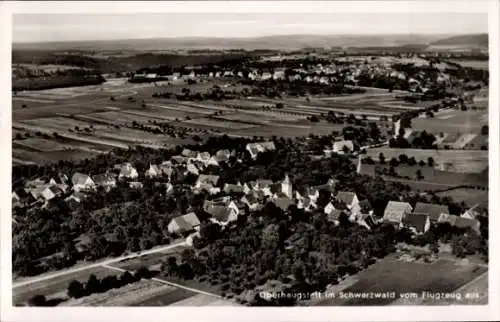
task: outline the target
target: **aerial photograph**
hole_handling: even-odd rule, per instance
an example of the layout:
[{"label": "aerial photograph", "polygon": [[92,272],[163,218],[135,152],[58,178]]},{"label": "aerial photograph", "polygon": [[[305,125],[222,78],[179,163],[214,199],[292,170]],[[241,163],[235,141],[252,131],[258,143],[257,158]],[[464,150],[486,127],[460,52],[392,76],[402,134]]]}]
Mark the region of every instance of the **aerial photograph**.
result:
[{"label": "aerial photograph", "polygon": [[487,13],[430,12],[378,13],[262,13],[119,13],[18,13],[12,19],[12,305],[47,307],[284,306],[399,306],[488,305],[488,261],[489,45]]}]

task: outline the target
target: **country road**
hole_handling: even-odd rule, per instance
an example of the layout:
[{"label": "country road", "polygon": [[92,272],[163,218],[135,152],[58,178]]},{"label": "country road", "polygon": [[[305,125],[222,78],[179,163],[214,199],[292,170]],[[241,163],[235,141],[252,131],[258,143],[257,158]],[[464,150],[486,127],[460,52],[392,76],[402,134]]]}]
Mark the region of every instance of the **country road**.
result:
[{"label": "country road", "polygon": [[157,247],[152,249],[140,252],[136,252],[126,255],[98,262],[96,262],[86,265],[78,267],[60,271],[55,272],[47,275],[36,277],[16,283],[13,283],[12,287],[13,289],[31,284],[48,280],[53,278],[70,274],[88,269],[119,262],[123,260],[130,259],[146,255],[165,251],[180,246],[185,246],[187,241],[182,241],[177,243],[164,246]]}]

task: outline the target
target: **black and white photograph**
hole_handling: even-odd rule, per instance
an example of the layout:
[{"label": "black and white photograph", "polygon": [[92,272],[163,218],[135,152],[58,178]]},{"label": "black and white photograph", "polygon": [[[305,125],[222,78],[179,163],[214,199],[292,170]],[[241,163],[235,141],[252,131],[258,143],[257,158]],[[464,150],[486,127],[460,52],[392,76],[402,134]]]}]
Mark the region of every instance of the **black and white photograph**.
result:
[{"label": "black and white photograph", "polygon": [[[454,310],[479,307],[493,315],[492,278],[490,265],[494,255],[490,235],[490,212],[498,202],[490,186],[498,187],[498,92],[493,105],[491,88],[498,91],[498,28],[493,2],[425,1],[395,1],[394,11],[385,2],[369,1],[373,7],[333,1],[322,7],[299,2],[276,2],[273,7],[253,1],[254,10],[237,10],[237,1],[184,2],[184,9],[170,10],[167,2],[149,2],[142,10],[139,2],[108,2],[107,9],[74,10],[68,1],[46,5],[10,3],[10,47],[1,60],[9,71],[8,88],[2,84],[2,120],[9,128],[2,163],[6,175],[2,208],[2,255],[9,257],[8,285],[1,286],[13,309],[49,307],[56,308],[113,307],[200,309],[217,307],[231,309],[302,307],[311,311],[329,308],[378,308],[411,310],[441,308],[441,318],[452,318]],[[396,319],[420,318],[415,316],[392,316]]]}]

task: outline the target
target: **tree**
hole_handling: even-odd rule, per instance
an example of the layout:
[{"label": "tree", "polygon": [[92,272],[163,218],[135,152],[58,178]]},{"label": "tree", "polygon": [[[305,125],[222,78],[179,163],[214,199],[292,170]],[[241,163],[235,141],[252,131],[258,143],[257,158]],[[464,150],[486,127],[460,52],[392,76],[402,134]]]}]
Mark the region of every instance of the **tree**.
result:
[{"label": "tree", "polygon": [[428,157],[427,162],[427,163],[429,167],[433,167],[434,165],[434,159],[432,157]]},{"label": "tree", "polygon": [[22,108],[26,108],[28,106],[26,104],[22,104]]},{"label": "tree", "polygon": [[92,294],[100,292],[101,288],[101,283],[94,274],[91,274],[85,286],[85,292],[88,294]]},{"label": "tree", "polygon": [[416,176],[417,180],[423,179],[422,173],[420,169],[419,169],[417,170],[416,171]]},{"label": "tree", "polygon": [[45,306],[47,303],[46,298],[44,295],[38,294],[36,295],[35,295],[29,299],[28,304],[30,306]]},{"label": "tree", "polygon": [[481,135],[488,135],[489,133],[489,126],[487,125],[483,125],[481,128]]},{"label": "tree", "polygon": [[81,282],[77,281],[78,280],[72,280],[68,286],[67,291],[68,296],[74,298],[79,298],[83,296],[84,296],[84,288]]},{"label": "tree", "polygon": [[280,102],[281,103],[277,103],[275,107],[278,109],[283,109],[284,108],[284,104]]},{"label": "tree", "polygon": [[403,164],[408,162],[408,158],[405,154],[401,154],[400,156],[399,154],[399,162]]},{"label": "tree", "polygon": [[381,151],[379,155],[379,160],[380,164],[385,164],[385,157],[383,153]]},{"label": "tree", "polygon": [[390,159],[389,165],[392,167],[397,167],[399,165],[399,161],[394,157]]},{"label": "tree", "polygon": [[115,97],[113,96],[111,96],[110,99],[111,101],[115,101]]}]

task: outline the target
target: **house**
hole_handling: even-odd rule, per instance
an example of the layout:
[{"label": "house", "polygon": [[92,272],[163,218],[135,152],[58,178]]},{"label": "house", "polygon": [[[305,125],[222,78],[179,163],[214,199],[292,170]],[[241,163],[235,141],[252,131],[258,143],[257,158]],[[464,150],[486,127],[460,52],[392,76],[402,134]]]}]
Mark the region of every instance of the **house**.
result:
[{"label": "house", "polygon": [[471,219],[476,219],[476,217],[486,212],[486,207],[481,207],[479,203],[477,204],[476,204],[472,207],[464,212],[461,216],[461,217]]},{"label": "house", "polygon": [[79,191],[89,190],[94,188],[95,184],[93,180],[88,175],[76,172],[72,177],[71,181],[73,186],[73,190],[78,192]]},{"label": "house", "polygon": [[229,161],[229,159],[231,155],[230,151],[226,149],[222,150],[218,150],[215,155],[217,162],[225,162]]},{"label": "house", "polygon": [[247,205],[249,208],[249,210],[254,211],[258,210],[261,206],[261,204],[256,196],[252,194],[251,194],[243,196],[241,199],[240,199],[242,203]]},{"label": "house", "polygon": [[132,163],[125,163],[121,168],[118,178],[121,180],[122,179],[134,179],[138,178],[138,173],[136,169],[130,164]]},{"label": "house", "polygon": [[446,214],[441,214],[439,220],[438,218],[438,223],[448,223],[452,226],[454,226],[458,217],[458,216]]},{"label": "house", "polygon": [[211,158],[210,153],[206,152],[197,153],[196,160],[203,162],[206,166]]},{"label": "house", "polygon": [[270,190],[271,192],[270,188],[273,183],[271,180],[264,179],[260,179],[254,182],[251,182],[249,183],[253,186],[253,190],[258,191],[265,191],[266,189],[269,190],[269,195],[271,195]]},{"label": "house", "polygon": [[135,181],[133,181],[129,183],[129,187],[135,189],[141,189],[143,188],[143,184],[141,182]]},{"label": "house", "polygon": [[86,198],[86,195],[81,192],[75,192],[72,194],[64,200],[68,203],[73,202],[79,203],[84,199]]},{"label": "house", "polygon": [[256,159],[258,154],[267,151],[273,151],[276,149],[273,141],[268,141],[267,142],[249,143],[246,146],[246,150],[249,152],[252,159]]},{"label": "house", "polygon": [[201,174],[201,176],[200,174],[196,183],[196,188],[200,188],[202,184],[203,185],[206,185],[217,186],[217,185],[219,181],[219,176],[215,175],[211,175]]},{"label": "house", "polygon": [[211,205],[207,207],[204,210],[212,216],[210,220],[219,224],[224,225],[228,224],[229,222],[236,221],[238,217],[238,213],[231,209],[232,208],[227,207],[224,205]]},{"label": "house", "polygon": [[302,209],[305,211],[311,211],[317,207],[314,202],[310,199],[306,197],[299,199],[297,203],[297,207],[298,209]]},{"label": "house", "polygon": [[341,210],[335,209],[331,212],[332,213],[327,214],[327,221],[331,222],[335,224],[335,226],[338,226],[340,223],[340,217],[343,212]]},{"label": "house", "polygon": [[480,232],[480,223],[479,221],[475,219],[471,219],[457,216],[454,227],[466,229],[469,228],[479,234]]},{"label": "house", "polygon": [[111,188],[116,187],[116,180],[112,175],[108,173],[103,173],[105,174],[101,174],[94,176],[94,180],[95,186],[99,187],[103,187],[105,190],[109,191]]},{"label": "house", "polygon": [[335,199],[345,204],[350,211],[354,214],[359,214],[361,209],[360,208],[359,201],[357,195],[353,192],[349,192],[339,191],[336,196]]},{"label": "house", "polygon": [[352,141],[350,140],[344,140],[342,141],[337,141],[333,143],[332,151],[336,153],[340,154],[344,153],[344,151],[346,148],[348,152],[353,152],[354,150],[354,145]]},{"label": "house", "polygon": [[190,173],[195,175],[199,175],[199,170],[198,168],[193,162],[189,162],[186,167],[187,173]]},{"label": "house", "polygon": [[356,218],[356,223],[361,226],[363,226],[369,230],[370,230],[376,227],[376,221],[372,214],[373,213],[360,213]]},{"label": "house", "polygon": [[424,214],[428,214],[430,219],[431,223],[437,223],[439,219],[441,214],[449,214],[449,210],[448,206],[444,205],[426,203],[418,202],[415,206],[414,213]]},{"label": "house", "polygon": [[173,166],[171,162],[170,161],[166,161],[161,164],[160,164],[159,168],[161,172],[169,178],[170,178],[173,172]]},{"label": "house", "polygon": [[193,159],[197,157],[197,152],[195,151],[193,151],[189,149],[185,148],[181,153],[181,155],[187,158],[193,158]]},{"label": "house", "polygon": [[49,185],[51,186],[47,186],[41,193],[41,196],[47,201],[49,201],[53,199],[62,195],[63,193],[63,191],[55,185]]},{"label": "house", "polygon": [[173,218],[170,222],[167,227],[169,234],[180,234],[193,231],[195,230],[199,230],[200,222],[198,218],[194,212],[193,212],[177,217]]},{"label": "house", "polygon": [[289,198],[284,198],[280,197],[282,198],[277,198],[273,200],[274,204],[278,207],[284,211],[287,211],[290,206],[295,204],[294,200]]},{"label": "house", "polygon": [[210,157],[208,161],[207,161],[205,165],[208,167],[209,165],[218,166],[219,166],[219,162],[216,156],[214,155]]},{"label": "house", "polygon": [[404,217],[402,223],[404,227],[408,228],[414,232],[416,234],[422,234],[428,231],[430,227],[431,222],[430,221],[430,217],[428,214],[424,213],[413,213]]},{"label": "house", "polygon": [[172,156],[171,159],[173,162],[173,163],[178,164],[182,164],[187,162],[188,158],[185,157],[181,155],[175,155],[177,156]]},{"label": "house", "polygon": [[227,184],[227,182],[224,186],[223,190],[226,194],[235,193],[244,193],[244,190],[242,185],[240,184]]},{"label": "house", "polygon": [[149,178],[157,177],[158,176],[162,174],[162,172],[158,166],[151,163],[149,169],[145,172],[145,176]]},{"label": "house", "polygon": [[401,227],[404,217],[412,212],[412,208],[410,204],[406,202],[393,201],[389,201],[385,209],[383,217],[383,221]]},{"label": "house", "polygon": [[285,175],[285,177],[283,181],[281,183],[281,193],[282,193],[287,197],[291,199],[293,198],[293,188],[292,183],[288,175]]}]

